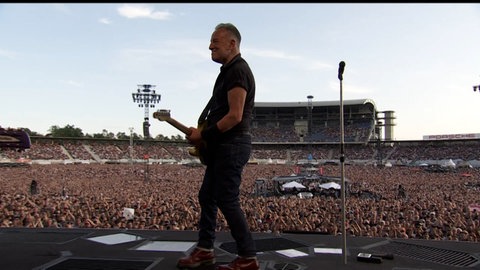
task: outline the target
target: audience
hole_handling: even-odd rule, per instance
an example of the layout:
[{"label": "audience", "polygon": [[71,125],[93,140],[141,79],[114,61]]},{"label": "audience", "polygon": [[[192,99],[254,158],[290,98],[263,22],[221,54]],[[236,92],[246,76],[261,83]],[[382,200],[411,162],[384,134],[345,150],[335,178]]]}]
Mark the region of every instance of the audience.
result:
[{"label": "audience", "polygon": [[[176,162],[192,158],[188,153],[189,145],[185,142],[135,141],[131,146],[129,140],[88,140],[44,138],[32,138],[32,148],[19,152],[14,149],[0,149],[0,160],[4,158],[18,160],[52,161],[63,163],[65,161],[76,162],[106,162],[136,160],[144,160],[147,156],[151,160],[170,160]],[[410,162],[422,160],[443,160],[448,159],[465,161],[480,160],[480,140],[460,142],[452,141],[448,143],[440,142],[397,142],[389,144],[377,144],[377,142],[371,142],[367,144],[345,144],[345,156],[350,160],[365,160],[369,161],[390,160],[397,164],[406,164]],[[261,159],[284,160],[290,163],[294,163],[306,158],[310,153],[315,160],[331,160],[340,158],[340,148],[338,144],[329,143],[325,144],[317,143],[292,144],[268,143],[261,143],[257,142],[253,146],[252,159]]]},{"label": "audience", "polygon": [[[0,167],[0,227],[57,228],[109,228],[159,230],[198,230],[199,208],[197,195],[203,172],[203,167],[172,164],[109,164],[94,163],[90,164],[52,164],[48,165],[32,164],[24,166]],[[350,180],[351,191],[346,198],[346,233],[351,236],[446,240],[480,242],[480,214],[473,205],[480,205],[480,170],[473,168],[444,172],[429,172],[418,167],[395,166],[391,167],[378,167],[370,165],[345,166],[345,177]],[[246,167],[243,178],[241,200],[252,231],[278,233],[296,231],[336,235],[342,234],[342,200],[333,196],[316,196],[312,198],[260,196],[255,191],[255,179],[267,179],[267,186],[272,187],[271,178],[280,175],[290,175],[296,171],[296,165],[252,164]],[[322,165],[323,175],[339,176],[341,167],[335,165]],[[229,230],[221,213],[218,218],[218,231]],[[125,207],[134,209],[133,219],[129,219],[122,214]],[[31,189],[32,179],[36,181],[34,193]],[[373,194],[377,196],[361,196],[361,194]],[[80,152],[76,156],[85,155]]]}]

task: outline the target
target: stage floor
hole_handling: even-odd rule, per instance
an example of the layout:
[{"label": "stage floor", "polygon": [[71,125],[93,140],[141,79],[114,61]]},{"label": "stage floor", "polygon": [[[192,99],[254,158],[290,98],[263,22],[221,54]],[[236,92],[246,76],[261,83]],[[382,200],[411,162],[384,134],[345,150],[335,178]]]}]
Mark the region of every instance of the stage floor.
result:
[{"label": "stage floor", "polygon": [[[118,230],[114,229],[50,229],[0,228],[0,270],[21,270],[25,269],[40,270],[80,269],[117,270],[155,270],[176,269],[176,261],[194,247],[197,235],[195,231]],[[393,269],[397,270],[416,269],[422,270],[463,269],[480,269],[480,243],[450,241],[386,239],[382,238],[348,237],[345,246],[343,237],[308,233],[291,233],[276,235],[265,233],[254,233],[261,269],[278,270],[323,269]],[[217,234],[215,249],[218,264],[227,263],[236,257],[236,247],[228,231]],[[358,253],[372,254],[375,258],[370,261],[359,261]],[[206,266],[200,269],[214,269],[214,266]]]}]

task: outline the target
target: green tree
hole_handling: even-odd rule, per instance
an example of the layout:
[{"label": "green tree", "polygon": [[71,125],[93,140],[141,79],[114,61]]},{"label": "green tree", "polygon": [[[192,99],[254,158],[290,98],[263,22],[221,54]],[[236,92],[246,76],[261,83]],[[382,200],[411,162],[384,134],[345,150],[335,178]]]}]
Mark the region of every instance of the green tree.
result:
[{"label": "green tree", "polygon": [[61,128],[59,126],[55,125],[50,127],[49,131],[51,136],[54,137],[72,137],[79,138],[84,136],[83,132],[80,128],[76,128],[72,125],[67,124],[65,127]]},{"label": "green tree", "polygon": [[[130,139],[130,135],[128,135],[124,132],[118,132],[116,136],[118,140],[119,139]],[[132,136],[134,140],[138,140],[142,138],[142,137],[137,134],[138,133],[133,132],[132,135]]]},{"label": "green tree", "polygon": [[165,135],[159,134],[154,138],[157,140],[168,140],[168,137],[163,136]]},{"label": "green tree", "polygon": [[22,129],[30,136],[43,136],[43,135],[37,132],[33,131],[29,130],[31,129],[25,128],[20,128]]},{"label": "green tree", "polygon": [[186,140],[185,136],[183,136],[179,134],[175,135],[175,136],[173,135],[171,136],[171,140],[174,141],[186,141]]},{"label": "green tree", "polygon": [[121,139],[126,140],[124,139],[129,139],[130,136],[126,135],[126,133],[124,132],[119,132],[116,134],[116,138],[119,139]]},{"label": "green tree", "polygon": [[180,142],[186,141],[186,137],[183,135],[178,134],[176,135],[172,135],[169,137],[162,134],[160,134],[155,137],[156,140],[165,141],[182,141]]},{"label": "green tree", "polygon": [[111,132],[108,132],[105,128],[104,130],[103,128],[102,133],[95,133],[93,134],[93,138],[112,139],[116,138],[115,137],[115,134]]}]

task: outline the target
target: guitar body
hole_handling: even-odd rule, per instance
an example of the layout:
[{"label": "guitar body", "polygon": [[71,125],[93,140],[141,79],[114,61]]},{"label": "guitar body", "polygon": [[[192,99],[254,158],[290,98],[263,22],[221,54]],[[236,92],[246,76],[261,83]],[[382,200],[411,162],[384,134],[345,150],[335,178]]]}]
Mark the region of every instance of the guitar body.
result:
[{"label": "guitar body", "polygon": [[[161,109],[153,113],[153,117],[161,121],[165,121],[182,132],[186,135],[190,135],[190,129],[176,120],[170,117],[170,110]],[[193,147],[189,149],[189,154],[199,158],[202,164],[206,165],[206,142],[202,141],[200,145]],[[201,131],[206,127],[206,121],[196,127]]]},{"label": "guitar body", "polygon": [[[189,149],[189,154],[193,156],[195,156],[199,158],[202,164],[206,165],[206,159],[205,161],[206,153],[206,142],[204,141],[202,141],[200,145]],[[201,131],[205,128],[206,128],[206,121],[196,127]]]}]

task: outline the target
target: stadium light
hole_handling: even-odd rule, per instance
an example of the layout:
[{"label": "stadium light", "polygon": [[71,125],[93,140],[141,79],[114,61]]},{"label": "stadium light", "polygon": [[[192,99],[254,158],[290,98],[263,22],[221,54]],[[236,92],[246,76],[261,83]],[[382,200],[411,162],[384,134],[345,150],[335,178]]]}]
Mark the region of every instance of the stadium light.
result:
[{"label": "stadium light", "polygon": [[149,127],[150,126],[149,121],[149,108],[154,108],[156,103],[160,103],[161,96],[160,94],[156,94],[154,88],[157,86],[148,84],[144,84],[142,85],[138,85],[137,93],[132,93],[133,102],[138,103],[138,107],[145,107],[145,113],[144,117],[143,128],[144,138],[150,138]]},{"label": "stadium light", "polygon": [[307,97],[308,103],[307,101],[308,117],[308,125],[307,129],[309,140],[311,140],[312,132],[312,115],[313,105],[312,101],[313,99],[313,95],[308,95]]}]

